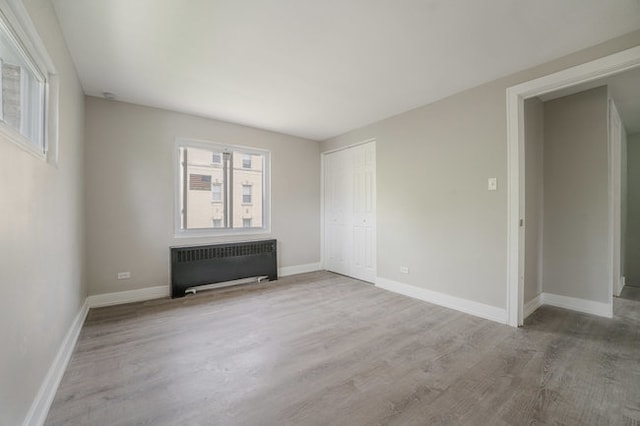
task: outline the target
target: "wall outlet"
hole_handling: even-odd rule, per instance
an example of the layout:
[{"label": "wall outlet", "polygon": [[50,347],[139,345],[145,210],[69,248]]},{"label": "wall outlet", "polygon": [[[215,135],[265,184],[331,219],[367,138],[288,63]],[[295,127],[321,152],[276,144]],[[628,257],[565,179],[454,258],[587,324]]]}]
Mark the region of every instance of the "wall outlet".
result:
[{"label": "wall outlet", "polygon": [[406,274],[410,273],[409,272],[409,267],[405,266],[400,266],[400,272]]},{"label": "wall outlet", "polygon": [[129,272],[121,272],[117,273],[117,278],[118,280],[129,279],[131,278],[131,273]]}]

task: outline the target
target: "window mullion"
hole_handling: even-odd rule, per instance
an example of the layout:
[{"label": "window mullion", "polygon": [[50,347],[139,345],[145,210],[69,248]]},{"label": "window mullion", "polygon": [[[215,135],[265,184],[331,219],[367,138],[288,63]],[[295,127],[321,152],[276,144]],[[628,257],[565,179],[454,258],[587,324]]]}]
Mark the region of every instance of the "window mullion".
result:
[{"label": "window mullion", "polygon": [[183,173],[183,211],[182,209],[183,224],[182,225],[184,229],[188,229],[188,188],[189,181],[188,158],[188,151],[187,147],[182,149]]},{"label": "window mullion", "polygon": [[3,93],[4,81],[2,73],[3,68],[4,64],[4,62],[0,57],[0,120],[4,122],[4,95]]},{"label": "window mullion", "polygon": [[234,228],[234,199],[235,201],[234,192],[234,154],[232,150],[229,154],[229,160],[228,183],[228,189],[229,197],[227,207],[228,205],[229,228]]}]

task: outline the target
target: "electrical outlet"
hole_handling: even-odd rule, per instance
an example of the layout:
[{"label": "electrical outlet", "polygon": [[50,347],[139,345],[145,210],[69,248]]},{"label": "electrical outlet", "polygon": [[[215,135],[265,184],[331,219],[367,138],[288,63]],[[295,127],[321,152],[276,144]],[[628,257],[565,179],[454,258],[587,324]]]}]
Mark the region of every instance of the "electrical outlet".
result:
[{"label": "electrical outlet", "polygon": [[131,278],[131,273],[129,272],[120,272],[117,274],[117,278],[118,280],[129,279]]},{"label": "electrical outlet", "polygon": [[406,274],[410,273],[409,272],[409,267],[405,266],[400,266],[400,272]]}]

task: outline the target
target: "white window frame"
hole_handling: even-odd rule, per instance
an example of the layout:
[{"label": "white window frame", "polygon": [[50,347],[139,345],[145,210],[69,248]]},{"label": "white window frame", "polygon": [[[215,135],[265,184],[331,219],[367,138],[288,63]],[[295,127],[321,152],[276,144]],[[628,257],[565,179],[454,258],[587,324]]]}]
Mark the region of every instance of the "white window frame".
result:
[{"label": "white window frame", "polygon": [[30,17],[21,0],[0,0],[1,25],[9,28],[9,34],[25,52],[20,52],[36,74],[43,78],[44,101],[42,105],[30,105],[29,108],[44,108],[44,122],[41,129],[42,143],[38,145],[15,129],[0,121],[0,138],[15,144],[20,148],[38,158],[48,162],[53,165],[57,165],[58,159],[58,115],[59,79],[53,62]]},{"label": "white window frame", "polygon": [[[211,190],[212,194],[211,201],[214,203],[221,203],[223,200],[222,188],[222,184],[217,182],[212,182],[211,186]],[[214,191],[213,187],[221,189],[220,190],[219,192]],[[219,199],[215,199],[214,195],[216,194],[219,195]]]},{"label": "white window frame", "polygon": [[[252,205],[253,203],[253,192],[252,185],[248,184],[243,184],[242,187],[242,200],[241,204],[244,205]],[[249,201],[245,201],[245,196],[248,195],[249,199]],[[245,194],[245,188],[248,188],[248,194]]]},{"label": "white window frame", "polygon": [[[239,235],[262,235],[271,233],[271,154],[269,150],[232,144],[221,144],[217,142],[181,137],[175,139],[174,148],[173,162],[174,174],[174,238],[183,238],[220,237]],[[181,229],[180,196],[180,147],[189,147],[228,152],[239,149],[244,154],[259,155],[264,157],[263,173],[264,187],[262,194],[263,227],[239,228]]]},{"label": "white window frame", "polygon": [[[251,154],[243,153],[243,156],[241,160],[241,165],[243,169],[252,169],[252,159]],[[247,162],[248,160],[248,164],[247,166]]]}]

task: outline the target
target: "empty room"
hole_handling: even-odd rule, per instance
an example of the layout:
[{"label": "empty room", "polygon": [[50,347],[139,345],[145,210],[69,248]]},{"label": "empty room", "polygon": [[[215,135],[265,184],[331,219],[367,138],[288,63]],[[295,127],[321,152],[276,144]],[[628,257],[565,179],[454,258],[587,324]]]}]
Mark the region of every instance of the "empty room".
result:
[{"label": "empty room", "polygon": [[314,1],[254,0],[0,0],[0,342],[0,425],[604,425],[640,425],[640,2],[636,0],[375,0]]}]

